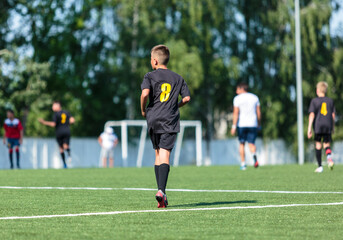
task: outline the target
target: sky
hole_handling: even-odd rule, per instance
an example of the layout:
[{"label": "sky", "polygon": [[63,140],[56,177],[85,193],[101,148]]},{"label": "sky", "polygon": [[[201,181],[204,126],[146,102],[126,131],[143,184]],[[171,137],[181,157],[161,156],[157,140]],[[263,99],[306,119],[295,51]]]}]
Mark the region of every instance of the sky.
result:
[{"label": "sky", "polygon": [[334,12],[331,19],[330,30],[332,36],[338,36],[336,35],[343,36],[343,4],[341,4],[341,7],[339,11],[338,12]]}]

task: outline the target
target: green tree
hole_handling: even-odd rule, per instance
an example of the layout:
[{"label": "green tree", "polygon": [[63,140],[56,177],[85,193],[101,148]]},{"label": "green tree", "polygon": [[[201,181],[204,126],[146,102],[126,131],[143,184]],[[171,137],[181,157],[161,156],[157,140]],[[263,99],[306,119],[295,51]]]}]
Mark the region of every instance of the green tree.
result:
[{"label": "green tree", "polygon": [[0,94],[1,98],[0,107],[4,113],[6,108],[9,108],[15,110],[21,119],[25,130],[25,134],[32,136],[39,136],[48,134],[47,130],[40,127],[37,120],[37,116],[45,116],[49,113],[43,109],[52,103],[51,95],[46,92],[47,79],[50,75],[50,67],[49,63],[38,63],[27,57],[20,57],[15,51],[2,50],[0,53],[0,87],[1,85]]}]

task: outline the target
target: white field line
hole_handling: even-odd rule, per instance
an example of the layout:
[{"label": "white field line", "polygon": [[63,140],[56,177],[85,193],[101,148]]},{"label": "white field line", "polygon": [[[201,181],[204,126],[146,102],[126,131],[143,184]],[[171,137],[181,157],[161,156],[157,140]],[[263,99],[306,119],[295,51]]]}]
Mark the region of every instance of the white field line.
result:
[{"label": "white field line", "polygon": [[196,211],[203,211],[224,210],[247,209],[252,209],[275,208],[296,207],[319,206],[332,206],[343,205],[343,202],[338,202],[334,203],[328,203],[306,204],[298,204],[276,205],[254,206],[245,206],[227,207],[205,208],[200,208],[178,209],[155,210],[146,210],[126,211],[122,211],[102,212],[84,213],[72,214],[50,215],[27,216],[18,216],[4,217],[0,217],[0,220],[4,220],[27,219],[34,219],[47,218],[70,217],[87,216],[110,215],[126,214],[133,213],[158,213],[173,212]]},{"label": "white field line", "polygon": [[[223,193],[266,193],[289,194],[343,194],[343,192],[334,192],[312,191],[279,191],[257,190],[208,190],[202,189],[204,190],[198,189],[167,189],[168,192],[205,192],[216,193],[214,192]],[[0,189],[11,189],[44,190],[105,190],[112,191],[116,190],[133,191],[156,191],[156,189],[148,188],[107,188],[85,187],[30,187],[10,186],[0,186]]]}]

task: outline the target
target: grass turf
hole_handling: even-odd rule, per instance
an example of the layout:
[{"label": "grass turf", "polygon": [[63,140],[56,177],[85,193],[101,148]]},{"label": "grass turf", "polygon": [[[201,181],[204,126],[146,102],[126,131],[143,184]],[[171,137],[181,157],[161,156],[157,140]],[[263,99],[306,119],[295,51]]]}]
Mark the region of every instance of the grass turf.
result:
[{"label": "grass turf", "polygon": [[[278,208],[170,212],[146,213],[131,213],[115,215],[87,216],[34,219],[0,220],[0,239],[166,239],[315,239],[339,239],[343,234],[343,205],[335,206],[310,206]],[[180,167],[171,169],[168,185],[168,189],[210,189],[292,191],[316,191],[343,192],[343,165],[335,166],[334,171],[326,170],[320,174],[313,173],[315,165],[284,165],[282,166],[264,166],[257,169],[250,168],[246,171],[239,171],[237,166],[193,167]],[[42,190],[20,189],[0,189],[0,217],[17,216],[29,216],[63,214],[157,209],[153,191],[97,190]],[[22,170],[4,170],[0,172],[0,186],[53,187],[144,188],[156,188],[153,168],[116,168],[114,169]],[[169,209],[202,208],[296,204],[307,204],[337,202],[343,202],[343,194],[305,194],[201,192],[173,192],[168,190]]]}]

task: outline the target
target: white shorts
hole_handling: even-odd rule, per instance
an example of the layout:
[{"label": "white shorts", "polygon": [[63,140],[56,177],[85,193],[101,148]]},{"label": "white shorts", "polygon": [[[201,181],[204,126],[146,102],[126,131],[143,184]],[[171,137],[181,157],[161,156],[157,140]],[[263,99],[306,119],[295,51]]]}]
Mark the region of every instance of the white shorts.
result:
[{"label": "white shorts", "polygon": [[113,158],[114,152],[114,148],[106,149],[107,148],[102,148],[101,151],[101,158]]}]

